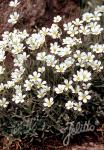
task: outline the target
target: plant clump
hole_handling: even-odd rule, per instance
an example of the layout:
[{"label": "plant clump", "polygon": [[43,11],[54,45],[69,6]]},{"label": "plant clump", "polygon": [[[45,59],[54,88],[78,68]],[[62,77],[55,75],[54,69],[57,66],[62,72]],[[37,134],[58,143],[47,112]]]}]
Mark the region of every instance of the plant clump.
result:
[{"label": "plant clump", "polygon": [[[36,112],[38,107],[40,107],[41,112],[54,112],[54,109],[60,107],[67,112],[78,112],[82,113],[86,110],[84,108],[89,102],[93,102],[96,96],[94,91],[92,87],[93,81],[97,76],[103,72],[103,68],[104,62],[103,58],[104,56],[104,45],[102,41],[103,36],[103,28],[101,25],[101,18],[103,18],[104,6],[97,6],[94,12],[87,12],[83,14],[81,18],[77,18],[71,22],[66,23],[62,24],[63,17],[59,16],[54,17],[53,22],[50,28],[46,27],[39,29],[34,30],[32,34],[28,34],[26,30],[21,31],[14,28],[12,32],[6,31],[2,34],[2,40],[0,40],[0,109],[5,111],[4,109],[8,110],[13,107],[19,107],[28,108],[28,113],[32,108],[32,113]],[[20,16],[18,12],[16,11],[16,7],[21,3],[16,0],[10,2],[9,6],[13,8],[14,12],[10,15],[8,19],[8,23],[15,25],[18,21]],[[13,58],[13,67],[9,72],[5,65],[6,54],[7,52],[11,54]],[[43,117],[42,114],[38,117]]]}]

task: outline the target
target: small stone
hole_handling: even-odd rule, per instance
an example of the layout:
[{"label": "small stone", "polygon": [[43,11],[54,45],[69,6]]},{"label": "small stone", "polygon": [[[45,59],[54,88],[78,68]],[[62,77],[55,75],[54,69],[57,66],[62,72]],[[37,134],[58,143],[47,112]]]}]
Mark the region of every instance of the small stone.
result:
[{"label": "small stone", "polygon": [[89,146],[94,146],[94,143],[93,142],[89,142]]}]

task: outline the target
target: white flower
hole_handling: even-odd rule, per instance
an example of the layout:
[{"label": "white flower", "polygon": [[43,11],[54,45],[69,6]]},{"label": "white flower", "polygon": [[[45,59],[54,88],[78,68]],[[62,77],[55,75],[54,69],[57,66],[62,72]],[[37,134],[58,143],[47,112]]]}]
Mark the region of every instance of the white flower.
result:
[{"label": "white flower", "polygon": [[67,67],[65,63],[61,63],[61,64],[55,66],[56,72],[64,73],[66,71]]},{"label": "white flower", "polygon": [[68,109],[68,110],[72,108],[73,108],[73,104],[75,104],[71,101],[68,101],[65,105],[66,109]]},{"label": "white flower", "polygon": [[69,91],[68,90],[73,88],[72,85],[73,81],[72,83],[72,80],[68,81],[67,79],[64,80],[65,86],[65,91]]},{"label": "white flower", "polygon": [[61,47],[56,50],[58,51],[57,54],[61,57],[63,57],[67,55],[71,54],[72,50],[71,52],[70,47]]},{"label": "white flower", "polygon": [[45,40],[45,36],[40,33],[36,33],[32,34],[26,41],[26,45],[27,44],[30,46],[28,48],[31,50],[35,51],[37,49],[44,44]]},{"label": "white flower", "polygon": [[94,11],[94,14],[92,20],[97,21],[99,21],[102,14],[96,11]]},{"label": "white flower", "polygon": [[29,35],[26,30],[25,28],[22,32],[19,32],[19,33],[21,40],[22,40],[26,39]]},{"label": "white flower", "polygon": [[41,89],[37,91],[37,97],[39,98],[43,98],[47,93],[46,89]]},{"label": "white flower", "polygon": [[78,34],[78,27],[72,27],[74,28],[69,28],[71,29],[67,30],[67,34],[68,34],[72,37],[73,37]]},{"label": "white flower", "polygon": [[17,94],[20,93],[21,93],[22,89],[20,88],[23,88],[19,85],[15,85],[14,89],[15,89]]},{"label": "white flower", "polygon": [[4,74],[5,68],[4,69],[1,65],[0,67],[0,75]]},{"label": "white flower", "polygon": [[0,52],[0,62],[4,61],[5,59],[5,51],[1,49]]},{"label": "white flower", "polygon": [[81,92],[78,93],[78,100],[83,101],[85,103],[87,103],[88,100],[92,98],[91,97],[89,94],[89,91],[84,91],[83,93]]},{"label": "white flower", "polygon": [[36,83],[40,78],[41,74],[35,71],[34,70],[33,75],[29,75],[29,78],[31,82]]},{"label": "white flower", "polygon": [[27,80],[25,80],[25,82],[24,86],[26,89],[26,91],[30,91],[32,89],[33,83],[31,81]]},{"label": "white flower", "polygon": [[8,23],[14,24],[13,25],[17,23],[19,16],[20,15],[16,12],[15,11],[12,15],[11,13],[9,20],[8,18]]},{"label": "white flower", "polygon": [[81,25],[79,29],[79,33],[81,33],[85,35],[89,35],[90,33],[90,29],[87,25],[85,26]]},{"label": "white flower", "polygon": [[82,25],[83,21],[78,18],[76,18],[75,21],[72,21],[73,24],[77,26],[78,26]]},{"label": "white flower", "polygon": [[83,14],[82,17],[83,21],[90,22],[92,20],[93,16],[93,14],[88,12],[87,12]]},{"label": "white flower", "polygon": [[75,43],[75,45],[80,44],[82,44],[82,42],[81,38],[78,38],[74,37],[73,39]]},{"label": "white flower", "polygon": [[74,58],[77,58],[78,59],[78,63],[75,64],[78,66],[85,67],[86,65],[86,63],[89,64],[88,62],[92,62],[95,57],[91,52],[86,53],[84,52],[81,53],[78,49],[76,52],[76,54],[74,54]]},{"label": "white flower", "polygon": [[12,45],[13,47],[11,51],[12,51],[12,54],[16,55],[22,52],[24,49],[25,48],[22,43],[19,43],[15,45]]},{"label": "white flower", "polygon": [[86,70],[80,69],[80,71],[77,71],[77,75],[73,75],[73,80],[76,81],[81,81],[86,82],[90,80],[91,80],[91,72],[89,72]]},{"label": "white flower", "polygon": [[22,87],[19,85],[17,85],[13,88],[15,88],[15,94],[13,95],[12,102],[13,100],[16,104],[20,103],[23,103],[24,102],[24,98],[27,96],[24,94],[22,94]]},{"label": "white flower", "polygon": [[74,108],[73,106],[74,110],[80,111],[78,112],[82,111],[81,105],[82,107],[82,102],[78,102],[80,103],[74,103]]},{"label": "white flower", "polygon": [[94,51],[92,52],[100,53],[104,53],[104,44],[100,44],[96,43],[95,45],[91,45],[90,48]]},{"label": "white flower", "polygon": [[65,59],[64,63],[66,64],[67,68],[73,65],[75,61],[76,60],[71,57],[69,57]]},{"label": "white flower", "polygon": [[43,105],[46,107],[51,107],[52,106],[54,102],[52,96],[51,98],[47,99],[49,98],[45,98],[44,101]]},{"label": "white flower", "polygon": [[97,35],[99,35],[103,30],[103,28],[101,28],[100,24],[99,24],[96,22],[90,22],[89,26],[92,34]]},{"label": "white flower", "polygon": [[58,54],[58,50],[59,46],[57,42],[53,43],[50,44],[50,49],[51,51],[50,52],[54,54]]},{"label": "white flower", "polygon": [[68,22],[68,23],[63,25],[65,31],[67,31],[74,27],[75,26],[71,23],[73,22]]},{"label": "white flower", "polygon": [[14,61],[14,66],[22,67],[21,66],[23,65],[24,61],[26,61],[29,56],[29,55],[26,54],[26,52],[21,53],[23,54],[19,54],[15,56]]},{"label": "white flower", "polygon": [[52,24],[51,28],[49,29],[49,33],[48,33],[53,39],[60,38],[61,34],[59,28],[56,24]]},{"label": "white flower", "polygon": [[53,22],[56,23],[61,21],[62,20],[62,16],[61,18],[59,15],[55,17],[54,18]]},{"label": "white flower", "polygon": [[3,36],[5,36],[7,35],[4,35],[8,33],[5,33],[6,32],[5,30],[4,34],[2,34],[3,40],[4,41],[0,41],[0,48],[2,52],[1,54],[2,54],[7,46],[8,42],[8,34],[7,37],[6,36],[5,40]]},{"label": "white flower", "polygon": [[102,64],[101,66],[101,61],[97,60],[95,60],[89,64],[93,69],[94,70],[96,70],[100,72],[103,68]]},{"label": "white flower", "polygon": [[0,92],[4,90],[5,86],[3,83],[0,83]]},{"label": "white flower", "polygon": [[38,82],[37,80],[36,85],[38,89],[43,88],[47,87],[46,86],[46,81],[42,81],[41,77],[39,80],[38,78]]},{"label": "white flower", "polygon": [[5,84],[5,88],[7,89],[11,88],[15,86],[15,82],[13,81],[7,81],[7,84]]},{"label": "white flower", "polygon": [[100,5],[102,6],[98,5],[95,9],[96,12],[100,12],[103,13],[104,11],[104,5]]},{"label": "white flower", "polygon": [[67,38],[63,39],[63,46],[64,44],[67,45],[69,47],[76,45],[76,42],[74,38],[70,37],[65,37]]},{"label": "white flower", "polygon": [[48,35],[49,29],[49,28],[42,27],[42,29],[38,32],[44,36]]},{"label": "white flower", "polygon": [[36,59],[41,61],[45,61],[46,53],[47,52],[40,52],[42,53],[38,53]]},{"label": "white flower", "polygon": [[94,55],[90,52],[88,52],[86,56],[86,62],[92,62],[94,60],[95,56],[96,55]]},{"label": "white flower", "polygon": [[50,91],[50,87],[46,85],[45,85],[43,89],[45,90],[43,91],[49,92]]},{"label": "white flower", "polygon": [[22,93],[16,93],[16,95],[13,95],[12,102],[13,100],[16,104],[21,103],[25,102],[24,101],[24,97],[25,99],[26,95],[22,95]]},{"label": "white flower", "polygon": [[9,102],[5,100],[7,99],[6,98],[2,98],[1,100],[0,98],[0,107],[6,108],[8,106]]},{"label": "white flower", "polygon": [[22,80],[22,76],[25,70],[25,68],[21,66],[18,70],[17,67],[14,71],[14,72],[11,73],[11,75],[12,81],[16,82],[20,82]]},{"label": "white flower", "polygon": [[86,66],[86,60],[80,59],[79,59],[77,64],[76,62],[76,66],[80,66],[82,68]]},{"label": "white flower", "polygon": [[43,66],[41,67],[39,67],[38,70],[39,73],[44,73],[45,71],[45,67]]},{"label": "white flower", "polygon": [[9,6],[12,7],[16,7],[21,3],[17,1],[19,0],[13,0],[15,1],[10,1]]},{"label": "white flower", "polygon": [[84,90],[85,88],[85,90],[90,88],[91,84],[92,83],[83,83],[82,85]]},{"label": "white flower", "polygon": [[80,86],[78,84],[76,87],[71,89],[72,91],[72,93],[74,93],[78,94],[81,90]]},{"label": "white flower", "polygon": [[86,53],[84,52],[80,53],[82,52],[80,50],[76,50],[76,53],[73,55],[75,59],[76,57],[78,60],[79,61],[83,59],[84,61],[86,58]]},{"label": "white flower", "polygon": [[63,93],[64,89],[65,89],[65,85],[59,84],[57,85],[59,86],[54,89],[57,94],[59,94]]},{"label": "white flower", "polygon": [[73,80],[76,81],[82,81],[83,79],[77,71],[77,75],[73,75]]},{"label": "white flower", "polygon": [[45,59],[48,67],[49,66],[54,67],[56,64],[58,60],[55,60],[55,56],[54,55],[50,55],[50,54],[46,56]]}]

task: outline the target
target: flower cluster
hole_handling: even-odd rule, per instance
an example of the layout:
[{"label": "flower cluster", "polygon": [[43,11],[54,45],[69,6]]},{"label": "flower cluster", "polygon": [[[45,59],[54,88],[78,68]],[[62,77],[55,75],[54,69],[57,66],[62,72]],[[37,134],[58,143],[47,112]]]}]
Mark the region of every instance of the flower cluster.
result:
[{"label": "flower cluster", "polygon": [[[2,35],[2,39],[0,42],[0,51],[1,49],[0,58],[0,79],[1,77],[0,90],[1,94],[0,105],[2,107],[7,107],[9,103],[3,96],[4,93],[11,91],[12,97],[12,101],[16,103],[27,103],[30,95],[31,98],[33,93],[39,101],[43,103],[43,107],[50,107],[55,105],[55,98],[60,96],[64,97],[65,101],[65,105],[64,105],[67,110],[72,109],[76,111],[82,111],[82,105],[88,101],[92,98],[92,91],[90,90],[91,84],[95,74],[99,73],[103,68],[102,62],[102,58],[104,53],[104,43],[97,43],[100,41],[91,41],[93,37],[93,39],[99,38],[101,36],[103,29],[100,24],[100,19],[102,15],[103,17],[104,7],[102,6],[98,6],[93,13],[89,12],[84,13],[81,18],[77,18],[71,22],[64,23],[62,26],[63,18],[59,16],[54,17],[53,23],[50,28],[43,27],[41,30],[35,31],[30,35],[28,34],[26,30],[22,31],[15,29],[11,32],[5,31]],[[13,67],[10,72],[6,73],[6,68],[4,62],[6,58],[6,52],[10,53],[13,58]],[[14,25],[18,22],[19,14],[15,11],[9,16],[8,22]],[[21,3],[16,0],[15,1],[11,1],[9,6],[15,8]],[[90,43],[87,43],[86,38],[90,39]],[[49,37],[51,42],[46,43]]]}]

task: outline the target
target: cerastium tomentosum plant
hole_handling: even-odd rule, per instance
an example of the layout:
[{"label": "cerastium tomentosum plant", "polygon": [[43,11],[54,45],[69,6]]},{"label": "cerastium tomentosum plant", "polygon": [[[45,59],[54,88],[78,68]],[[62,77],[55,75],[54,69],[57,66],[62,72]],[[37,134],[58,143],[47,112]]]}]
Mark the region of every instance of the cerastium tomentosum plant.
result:
[{"label": "cerastium tomentosum plant", "polygon": [[[0,105],[0,109],[8,107],[14,103],[18,104],[21,103],[29,105],[29,102],[34,103],[35,99],[39,103],[43,111],[48,107],[50,110],[56,103],[58,99],[61,106],[61,101],[65,101],[64,104],[64,109],[70,109],[74,111],[83,111],[82,106],[89,101],[93,100],[93,91],[91,88],[92,81],[97,74],[102,71],[103,67],[102,63],[102,59],[104,56],[104,44],[99,41],[102,35],[103,29],[100,24],[100,20],[103,15],[104,10],[104,6],[98,6],[93,13],[89,12],[84,13],[81,18],[77,18],[71,22],[63,23],[63,17],[59,16],[54,17],[53,22],[50,28],[43,27],[41,30],[34,31],[31,35],[25,30],[21,31],[14,28],[12,32],[6,31],[2,34],[2,39],[0,42]],[[9,16],[8,23],[15,25],[20,17],[16,11],[16,7],[21,3],[16,0],[10,2],[9,6],[14,8],[14,12]],[[8,73],[5,66],[6,52],[12,53],[14,67]],[[49,38],[52,40],[47,40]]]}]

